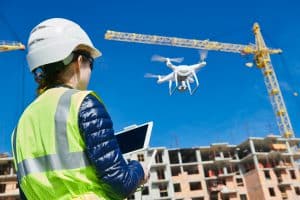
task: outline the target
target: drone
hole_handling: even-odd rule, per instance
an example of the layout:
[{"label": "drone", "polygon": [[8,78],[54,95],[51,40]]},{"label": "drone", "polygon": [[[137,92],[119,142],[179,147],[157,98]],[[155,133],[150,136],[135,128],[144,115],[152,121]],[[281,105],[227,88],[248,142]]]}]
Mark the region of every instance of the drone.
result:
[{"label": "drone", "polygon": [[[174,71],[166,75],[157,75],[149,73],[145,74],[146,79],[147,78],[157,78],[157,83],[160,84],[165,82],[169,82],[169,94],[172,95],[176,90],[176,89],[181,92],[187,91],[188,90],[191,96],[192,95],[193,95],[199,86],[199,82],[196,74],[200,69],[206,65],[205,58],[206,60],[207,55],[207,51],[202,51],[198,54],[200,54],[200,60],[197,64],[189,65],[173,65],[172,62],[176,63],[180,63],[182,62],[184,58],[183,57],[179,58],[168,58],[157,55],[153,55],[151,61],[165,62],[167,67]],[[173,83],[174,81],[175,83],[175,87],[172,87]],[[191,87],[194,86],[193,88]]]}]

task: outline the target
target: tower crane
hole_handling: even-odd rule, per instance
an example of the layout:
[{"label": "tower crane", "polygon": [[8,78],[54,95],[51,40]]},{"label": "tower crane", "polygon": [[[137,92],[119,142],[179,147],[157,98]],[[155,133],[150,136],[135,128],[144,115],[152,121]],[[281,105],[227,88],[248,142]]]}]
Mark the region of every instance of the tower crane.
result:
[{"label": "tower crane", "polygon": [[3,52],[15,50],[24,50],[25,48],[25,47],[22,43],[18,42],[12,42],[4,41],[0,40],[0,52]]},{"label": "tower crane", "polygon": [[172,46],[199,49],[219,51],[226,52],[238,53],[245,55],[253,54],[255,63],[257,67],[261,70],[267,90],[272,106],[276,119],[280,134],[285,138],[291,138],[295,137],[291,122],[289,117],[281,91],[279,85],[275,72],[270,59],[270,54],[278,54],[283,51],[280,49],[273,49],[266,46],[265,42],[261,33],[260,27],[258,23],[254,23],[253,27],[253,31],[255,38],[255,44],[246,45],[238,44],[224,43],[213,41],[204,40],[188,39],[173,37],[169,37],[154,35],[139,34],[135,33],[119,32],[108,30],[105,35],[105,39],[110,40],[150,44]]}]

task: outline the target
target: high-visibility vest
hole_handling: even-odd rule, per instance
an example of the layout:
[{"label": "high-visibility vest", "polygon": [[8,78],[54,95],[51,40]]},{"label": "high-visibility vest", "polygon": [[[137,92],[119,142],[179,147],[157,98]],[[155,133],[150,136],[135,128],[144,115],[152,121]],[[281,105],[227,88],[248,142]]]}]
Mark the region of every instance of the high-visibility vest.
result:
[{"label": "high-visibility vest", "polygon": [[118,196],[112,197],[113,193],[110,187],[97,178],[95,168],[91,166],[85,152],[85,144],[79,130],[78,121],[78,114],[80,106],[84,98],[89,94],[93,94],[101,101],[92,91],[82,91],[61,87],[47,90],[28,106],[22,115],[12,136],[12,143],[15,165],[20,186],[28,199],[40,200],[59,199],[85,199],[86,196],[93,196],[97,199],[120,199]]}]

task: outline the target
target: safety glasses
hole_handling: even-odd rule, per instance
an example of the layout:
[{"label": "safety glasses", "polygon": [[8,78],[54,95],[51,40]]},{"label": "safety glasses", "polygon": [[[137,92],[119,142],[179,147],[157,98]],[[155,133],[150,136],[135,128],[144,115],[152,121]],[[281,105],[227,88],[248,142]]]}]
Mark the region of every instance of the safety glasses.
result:
[{"label": "safety glasses", "polygon": [[90,56],[89,52],[83,51],[74,51],[73,53],[77,55],[77,56],[81,55],[82,56],[84,60],[89,62],[91,71],[93,70],[94,64],[94,58]]},{"label": "safety glasses", "polygon": [[94,60],[91,56],[87,55],[89,56],[85,55],[81,55],[90,63],[90,68],[92,72],[94,65]]}]

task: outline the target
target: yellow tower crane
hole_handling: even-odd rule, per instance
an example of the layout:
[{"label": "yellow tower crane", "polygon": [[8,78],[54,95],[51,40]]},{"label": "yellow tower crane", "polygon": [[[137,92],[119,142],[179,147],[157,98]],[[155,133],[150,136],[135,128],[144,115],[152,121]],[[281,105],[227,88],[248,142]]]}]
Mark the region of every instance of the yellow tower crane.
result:
[{"label": "yellow tower crane", "polygon": [[0,40],[0,52],[3,52],[15,50],[24,50],[25,48],[25,47],[22,43],[18,42],[12,42],[4,41]]},{"label": "yellow tower crane", "polygon": [[149,35],[132,33],[120,32],[112,31],[108,30],[105,35],[105,39],[110,40],[141,43],[160,45],[172,46],[189,48],[220,51],[225,52],[239,53],[243,55],[249,54],[253,54],[255,63],[257,67],[261,69],[264,79],[265,84],[270,98],[273,110],[276,116],[277,125],[278,125],[280,134],[285,138],[290,138],[295,137],[294,133],[288,113],[285,104],[274,69],[271,63],[270,54],[277,54],[283,51],[280,49],[272,49],[267,47],[265,43],[258,23],[253,24],[253,32],[255,36],[255,44],[251,45],[246,45],[226,43],[222,43],[214,41],[203,40],[187,39],[172,37],[167,37],[155,35]]}]

